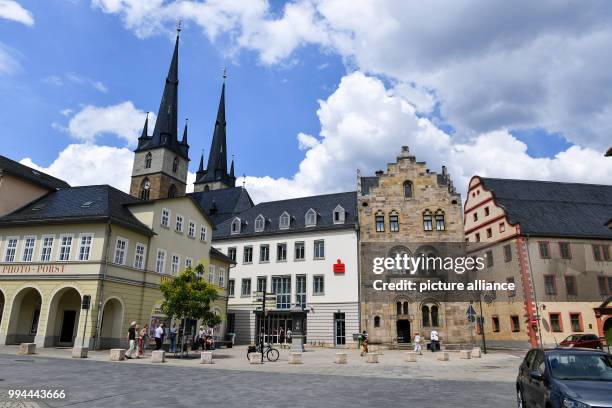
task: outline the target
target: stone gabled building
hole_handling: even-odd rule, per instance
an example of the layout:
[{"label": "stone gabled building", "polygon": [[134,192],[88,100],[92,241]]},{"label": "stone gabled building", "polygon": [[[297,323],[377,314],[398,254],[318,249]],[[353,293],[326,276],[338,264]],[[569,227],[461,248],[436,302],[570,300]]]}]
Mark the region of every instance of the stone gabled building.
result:
[{"label": "stone gabled building", "polygon": [[442,276],[441,271],[432,271],[411,275],[402,270],[396,270],[379,275],[372,273],[373,258],[378,257],[393,257],[398,254],[440,256],[450,252],[461,251],[464,240],[460,194],[455,192],[450,177],[444,167],[441,174],[428,170],[426,163],[417,161],[409,152],[408,147],[404,146],[396,162],[388,163],[386,172],[378,171],[375,176],[358,177],[358,193],[359,231],[361,328],[368,331],[371,342],[392,346],[410,342],[415,330],[429,339],[429,332],[435,328],[445,343],[466,343],[469,339],[466,316],[467,303],[446,293],[418,293],[410,291],[378,291],[373,288],[374,281],[381,278],[386,282],[396,282],[402,279],[423,280],[448,280],[465,279],[459,276]]}]

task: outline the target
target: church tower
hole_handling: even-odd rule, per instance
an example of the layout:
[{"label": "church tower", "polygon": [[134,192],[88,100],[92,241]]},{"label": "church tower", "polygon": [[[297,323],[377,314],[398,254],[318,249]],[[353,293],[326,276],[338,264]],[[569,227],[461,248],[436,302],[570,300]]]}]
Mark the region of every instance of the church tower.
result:
[{"label": "church tower", "polygon": [[196,180],[194,184],[194,192],[214,190],[226,188],[235,187],[236,178],[234,174],[234,162],[232,159],[230,171],[228,173],[227,166],[226,131],[225,108],[225,80],[222,86],[220,101],[214,129],[213,136],[206,169],[203,166],[203,155],[201,156],[198,170],[196,173]]},{"label": "church tower", "polygon": [[185,124],[182,140],[178,140],[177,120],[178,116],[178,52],[180,27],[177,34],[175,46],[158,113],[152,136],[148,136],[148,114],[141,136],[138,140],[138,145],[135,151],[130,190],[130,194],[143,200],[173,197],[185,195],[189,159],[188,152],[189,146],[187,140],[187,124]]}]

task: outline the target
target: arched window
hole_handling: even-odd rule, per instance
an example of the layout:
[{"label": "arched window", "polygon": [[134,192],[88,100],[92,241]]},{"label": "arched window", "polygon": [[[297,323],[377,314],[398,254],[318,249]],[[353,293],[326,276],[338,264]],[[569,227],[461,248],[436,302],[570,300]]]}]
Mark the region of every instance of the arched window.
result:
[{"label": "arched window", "polygon": [[287,212],[283,212],[280,217],[279,220],[279,228],[282,229],[289,229],[290,225],[290,217],[288,213]]},{"label": "arched window", "polygon": [[375,224],[376,232],[384,232],[385,230],[384,214],[380,211],[375,214]]},{"label": "arched window", "polygon": [[148,200],[149,198],[150,190],[150,186],[151,184],[148,178],[146,178],[141,182],[140,193],[139,198],[142,200]]},{"label": "arched window", "polygon": [[399,230],[399,218],[398,213],[394,210],[390,213],[389,218],[389,227],[391,232],[398,232]]},{"label": "arched window", "polygon": [[423,213],[423,227],[424,231],[431,231],[433,230],[432,219],[432,215],[430,211],[426,209]]},{"label": "arched window", "polygon": [[305,216],[305,226],[308,227],[316,226],[317,222],[317,214],[315,210],[311,208],[307,212]]},{"label": "arched window", "polygon": [[437,231],[444,231],[445,229],[445,222],[444,213],[442,210],[438,209],[435,214],[435,218],[436,228]]},{"label": "arched window", "polygon": [[241,229],[241,220],[238,218],[236,218],[232,221],[231,226],[231,234],[239,234]]},{"label": "arched window", "polygon": [[375,328],[379,328],[380,326],[380,316],[375,316],[374,319],[374,326]]},{"label": "arched window", "polygon": [[152,156],[150,152],[146,154],[145,159],[145,168],[151,168],[152,160]]},{"label": "arched window", "polygon": [[172,169],[173,173],[176,173],[178,170],[179,163],[179,159],[176,157],[175,156],[173,163]]},{"label": "arched window", "polygon": [[438,306],[434,305],[431,308],[431,323],[433,327],[437,327],[439,326],[438,317]]},{"label": "arched window", "polygon": [[428,327],[430,326],[429,311],[429,307],[424,305],[423,307],[422,305],[422,323],[423,327]]},{"label": "arched window", "polygon": [[255,224],[254,229],[255,227],[255,232],[260,232],[264,230],[265,228],[265,218],[260,214],[255,220]]},{"label": "arched window", "polygon": [[169,188],[168,194],[168,198],[175,198],[177,195],[177,189],[175,185],[173,184],[171,184]]},{"label": "arched window", "polygon": [[403,313],[404,315],[408,315],[409,313],[409,303],[406,301],[404,301],[403,306]]},{"label": "arched window", "polygon": [[404,197],[407,198],[412,198],[413,194],[413,186],[411,182],[410,181],[406,181],[403,183]]},{"label": "arched window", "polygon": [[397,315],[401,315],[402,313],[402,305],[400,301],[398,301],[396,305],[397,311]]}]

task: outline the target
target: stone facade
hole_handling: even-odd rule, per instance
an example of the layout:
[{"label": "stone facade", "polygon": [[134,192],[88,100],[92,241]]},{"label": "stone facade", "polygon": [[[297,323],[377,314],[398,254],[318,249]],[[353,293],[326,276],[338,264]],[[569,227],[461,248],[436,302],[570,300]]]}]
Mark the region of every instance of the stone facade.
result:
[{"label": "stone facade", "polygon": [[[380,291],[373,288],[374,280],[381,279],[389,283],[408,278],[416,281],[445,279],[435,273],[406,275],[403,270],[376,276],[372,271],[373,258],[405,253],[411,256],[432,254],[439,255],[460,249],[464,241],[461,198],[455,191],[444,167],[441,175],[429,171],[425,162],[418,162],[404,146],[396,162],[387,164],[387,172],[378,171],[375,177],[358,177],[358,201],[360,244],[361,328],[368,331],[370,342],[391,345],[409,342],[417,330],[428,339],[430,331],[435,327],[444,343],[465,343],[470,339],[466,317],[467,304],[465,300],[445,293],[419,293],[415,291]],[[424,227],[424,215],[431,215],[432,229]],[[443,216],[443,225],[437,226],[435,215]],[[449,276],[444,280],[468,279],[464,276]]]},{"label": "stone facade", "polygon": [[[182,157],[165,148],[157,148],[146,151],[135,152],[130,189],[130,194],[136,197],[140,197],[144,179],[148,179],[150,183],[149,194],[149,199],[168,198],[170,194],[170,189],[173,184],[176,192],[173,196],[181,196],[185,195],[188,169],[188,161]],[[146,168],[147,155],[150,154],[151,162],[150,167]],[[175,172],[174,169],[174,162],[175,159],[179,162]]]}]

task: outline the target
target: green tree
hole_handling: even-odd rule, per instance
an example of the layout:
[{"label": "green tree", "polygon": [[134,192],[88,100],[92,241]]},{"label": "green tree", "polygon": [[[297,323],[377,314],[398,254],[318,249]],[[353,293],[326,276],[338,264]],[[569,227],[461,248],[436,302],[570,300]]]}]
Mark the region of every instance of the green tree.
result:
[{"label": "green tree", "polygon": [[[212,303],[218,298],[218,293],[216,289],[202,278],[204,267],[201,263],[194,268],[188,267],[177,276],[170,280],[161,284],[160,288],[164,298],[161,308],[164,313],[170,318],[180,318],[183,322],[183,328],[185,328],[184,319],[201,320],[203,324],[213,327],[221,323],[221,317],[211,310]],[[184,344],[185,330],[183,330],[183,338],[181,343]]]}]

